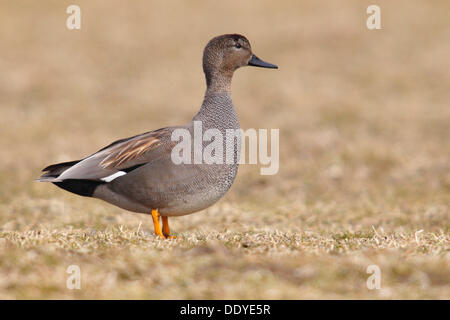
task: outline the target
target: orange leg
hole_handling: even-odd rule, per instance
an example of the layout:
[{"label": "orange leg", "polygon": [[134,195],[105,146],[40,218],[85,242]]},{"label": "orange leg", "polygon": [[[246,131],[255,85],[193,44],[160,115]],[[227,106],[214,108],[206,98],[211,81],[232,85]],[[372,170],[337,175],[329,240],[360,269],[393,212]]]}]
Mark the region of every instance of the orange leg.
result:
[{"label": "orange leg", "polygon": [[171,236],[170,234],[170,230],[168,221],[168,217],[166,216],[162,216],[163,228],[163,232],[164,236],[168,239],[172,239],[176,238],[175,236]]},{"label": "orange leg", "polygon": [[160,215],[158,211],[159,210],[152,210],[152,212],[151,212],[153,220],[155,232],[160,238],[164,239],[166,238],[162,232],[161,227],[159,220]]}]

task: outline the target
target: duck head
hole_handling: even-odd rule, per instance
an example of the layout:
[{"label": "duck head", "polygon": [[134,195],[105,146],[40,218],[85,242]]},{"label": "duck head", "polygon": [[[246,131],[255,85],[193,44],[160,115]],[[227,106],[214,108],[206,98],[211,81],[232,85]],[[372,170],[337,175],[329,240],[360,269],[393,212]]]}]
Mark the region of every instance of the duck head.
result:
[{"label": "duck head", "polygon": [[229,89],[234,71],[243,66],[252,66],[277,69],[276,65],[263,61],[253,54],[248,40],[245,36],[237,34],[226,34],[214,38],[208,42],[204,50],[203,57],[203,69],[205,74],[208,87],[218,85],[224,89]]}]

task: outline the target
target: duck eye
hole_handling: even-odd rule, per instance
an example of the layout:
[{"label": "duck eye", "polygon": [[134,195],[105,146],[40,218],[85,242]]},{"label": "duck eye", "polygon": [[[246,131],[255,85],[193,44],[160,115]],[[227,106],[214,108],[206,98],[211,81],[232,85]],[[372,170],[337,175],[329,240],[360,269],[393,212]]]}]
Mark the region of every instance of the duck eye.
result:
[{"label": "duck eye", "polygon": [[240,43],[236,43],[235,46],[235,47],[239,49],[240,48],[242,47]]}]

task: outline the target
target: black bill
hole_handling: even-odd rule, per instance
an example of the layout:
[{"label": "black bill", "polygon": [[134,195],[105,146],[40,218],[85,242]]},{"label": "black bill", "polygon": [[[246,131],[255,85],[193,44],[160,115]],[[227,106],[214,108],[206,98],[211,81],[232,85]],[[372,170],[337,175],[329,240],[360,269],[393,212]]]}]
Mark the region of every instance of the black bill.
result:
[{"label": "black bill", "polygon": [[249,66],[255,66],[259,67],[268,68],[278,69],[279,68],[275,65],[264,61],[258,58],[256,55],[252,55],[252,56],[248,63]]}]

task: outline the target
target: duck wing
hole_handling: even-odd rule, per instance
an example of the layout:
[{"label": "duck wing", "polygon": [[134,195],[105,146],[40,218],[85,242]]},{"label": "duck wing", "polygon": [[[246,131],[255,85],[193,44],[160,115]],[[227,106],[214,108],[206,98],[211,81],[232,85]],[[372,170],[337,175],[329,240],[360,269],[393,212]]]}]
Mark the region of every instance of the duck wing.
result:
[{"label": "duck wing", "polygon": [[78,179],[100,181],[108,182],[131,171],[136,168],[149,162],[156,158],[171,151],[173,145],[171,142],[171,134],[175,127],[168,127],[127,138],[116,141],[95,153],[79,161],[67,162],[49,166],[43,169],[44,173],[38,181],[59,182],[69,179]]}]

